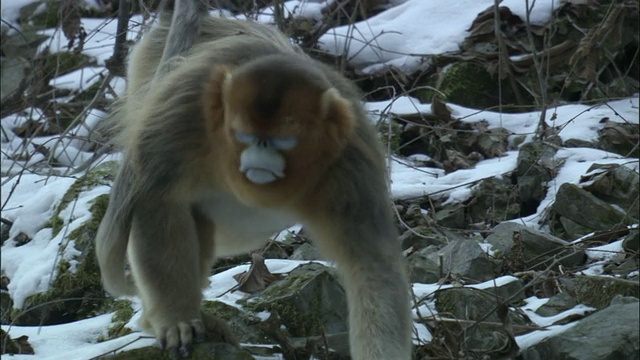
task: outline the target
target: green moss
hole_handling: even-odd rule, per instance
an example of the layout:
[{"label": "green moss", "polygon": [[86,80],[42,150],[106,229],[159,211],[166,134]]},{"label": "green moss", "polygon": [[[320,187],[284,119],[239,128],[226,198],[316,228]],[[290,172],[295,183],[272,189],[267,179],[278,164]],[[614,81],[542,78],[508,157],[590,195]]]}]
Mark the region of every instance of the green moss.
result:
[{"label": "green moss", "polygon": [[[58,219],[60,212],[67,208],[69,204],[77,199],[80,193],[94,188],[99,185],[108,185],[113,181],[115,172],[117,171],[117,163],[113,162],[106,162],[93,169],[88,173],[78,179],[72,184],[64,195],[54,211],[53,215],[49,222],[53,226],[60,223],[60,227],[56,233],[56,227],[54,227],[54,237],[61,229],[64,222],[62,219]],[[106,203],[105,205],[101,199],[100,204],[106,208]],[[91,211],[98,210],[92,207]],[[98,218],[101,219],[102,215]]]},{"label": "green moss", "polygon": [[388,123],[380,123],[377,127],[379,137],[384,145],[385,149],[390,149],[390,153],[397,153],[400,146],[400,136],[402,129],[400,125],[392,121],[390,127]]},{"label": "green moss", "polygon": [[446,97],[448,101],[457,104],[481,109],[499,105],[500,103],[505,104],[516,104],[516,100],[511,89],[509,84],[505,81],[502,82],[502,102],[500,102],[499,80],[488,73],[485,68],[472,61],[463,61],[452,64],[445,69],[439,89]]},{"label": "green moss", "polygon": [[66,52],[52,53],[45,56],[44,61],[44,67],[47,74],[51,74],[53,76],[60,76],[89,65],[95,64],[95,60],[93,60],[88,56],[78,53],[68,51]]},{"label": "green moss", "polygon": [[111,308],[116,311],[112,318],[112,325],[108,329],[107,336],[101,336],[96,340],[100,342],[113,339],[132,333],[131,329],[125,326],[131,319],[134,313],[130,300],[116,300],[112,303]]},{"label": "green moss", "polygon": [[636,282],[608,277],[592,276],[583,276],[574,279],[570,279],[563,282],[571,295],[573,295],[577,302],[591,306],[600,309],[607,307],[616,295],[640,297],[640,291]]},{"label": "green moss", "polygon": [[247,309],[257,311],[276,312],[292,336],[311,336],[346,331],[346,323],[347,313],[345,292],[338,283],[331,269],[319,264],[307,264],[297,268],[286,279],[274,283],[264,290],[255,301],[244,302]]},{"label": "green moss", "polygon": [[[79,253],[70,261],[63,259],[58,262],[53,282],[48,292],[32,295],[26,299],[23,310],[14,310],[11,317],[17,325],[59,324],[86,318],[108,311],[112,311],[101,284],[99,267],[94,252],[94,239],[108,203],[108,195],[104,194],[93,199],[90,208],[91,218],[66,236],[65,244],[72,244]],[[54,237],[64,228],[64,222],[59,214],[82,193],[95,187],[109,182],[115,169],[115,163],[106,163],[93,170],[86,175],[78,179],[67,191],[56,208],[48,224],[52,227]]]},{"label": "green moss", "polygon": [[20,25],[26,30],[39,30],[58,27],[60,17],[59,16],[59,9],[61,5],[61,1],[53,0],[44,0],[35,2],[21,8],[20,11]]}]

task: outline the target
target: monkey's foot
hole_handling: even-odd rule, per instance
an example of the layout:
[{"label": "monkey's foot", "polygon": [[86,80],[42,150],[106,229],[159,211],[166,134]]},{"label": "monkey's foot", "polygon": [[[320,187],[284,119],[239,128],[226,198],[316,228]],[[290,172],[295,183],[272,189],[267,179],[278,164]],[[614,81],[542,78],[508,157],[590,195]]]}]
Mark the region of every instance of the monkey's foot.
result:
[{"label": "monkey's foot", "polygon": [[172,359],[185,358],[190,356],[194,342],[203,342],[205,338],[205,327],[203,321],[200,319],[194,319],[188,322],[179,322],[172,326],[163,326],[156,334],[158,340],[162,348],[168,351]]}]

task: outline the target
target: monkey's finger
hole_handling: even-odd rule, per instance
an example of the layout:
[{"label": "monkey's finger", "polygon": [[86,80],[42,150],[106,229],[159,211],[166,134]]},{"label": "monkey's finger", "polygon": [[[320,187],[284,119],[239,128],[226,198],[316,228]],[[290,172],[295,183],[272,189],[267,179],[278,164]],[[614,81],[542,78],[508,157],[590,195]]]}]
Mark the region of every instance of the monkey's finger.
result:
[{"label": "monkey's finger", "polygon": [[206,330],[205,327],[204,323],[202,319],[195,319],[191,321],[191,327],[195,338],[195,342],[200,343],[205,341]]},{"label": "monkey's finger", "polygon": [[193,332],[191,324],[186,323],[182,322],[177,325],[180,336],[180,341],[181,345],[180,350],[181,355],[185,358],[189,356],[191,352],[193,340]]},{"label": "monkey's finger", "polygon": [[171,326],[164,332],[166,348],[170,353],[171,359],[179,359],[180,336],[178,328],[175,326]]}]

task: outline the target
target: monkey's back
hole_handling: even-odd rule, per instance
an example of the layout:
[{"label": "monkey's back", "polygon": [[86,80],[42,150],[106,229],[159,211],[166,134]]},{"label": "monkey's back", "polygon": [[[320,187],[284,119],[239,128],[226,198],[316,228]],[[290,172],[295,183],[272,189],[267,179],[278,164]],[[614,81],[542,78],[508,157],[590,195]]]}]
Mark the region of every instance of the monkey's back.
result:
[{"label": "monkey's back", "polygon": [[[207,53],[214,56],[213,62],[227,64],[234,60],[239,63],[254,56],[256,45],[276,51],[296,53],[302,53],[298,48],[293,46],[288,39],[276,29],[270,26],[253,22],[220,18],[209,16],[203,20],[199,36],[193,48],[184,57],[203,55]],[[136,46],[131,54],[127,73],[129,94],[135,93],[152,79],[161,59],[169,30],[169,21],[163,18],[160,24],[152,29]]]}]

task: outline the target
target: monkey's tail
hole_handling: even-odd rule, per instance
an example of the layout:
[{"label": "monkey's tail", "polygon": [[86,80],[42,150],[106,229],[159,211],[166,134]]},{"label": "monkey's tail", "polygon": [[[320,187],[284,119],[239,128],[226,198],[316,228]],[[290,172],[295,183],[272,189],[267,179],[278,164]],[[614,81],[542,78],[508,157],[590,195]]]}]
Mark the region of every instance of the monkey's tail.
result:
[{"label": "monkey's tail", "polygon": [[126,277],[125,268],[126,251],[128,244],[128,239],[130,231],[130,226],[124,225],[129,223],[118,214],[114,214],[115,211],[110,207],[104,217],[96,235],[96,253],[101,273],[104,289],[113,296],[126,295],[136,295],[136,288],[130,277]]},{"label": "monkey's tail", "polygon": [[133,200],[132,195],[134,186],[133,177],[133,171],[130,165],[130,161],[124,160],[112,186],[109,205],[98,229],[95,242],[96,254],[104,287],[106,291],[115,296],[122,295],[132,295],[136,294],[136,288],[131,278],[126,276],[125,269],[125,262],[133,212]]}]

